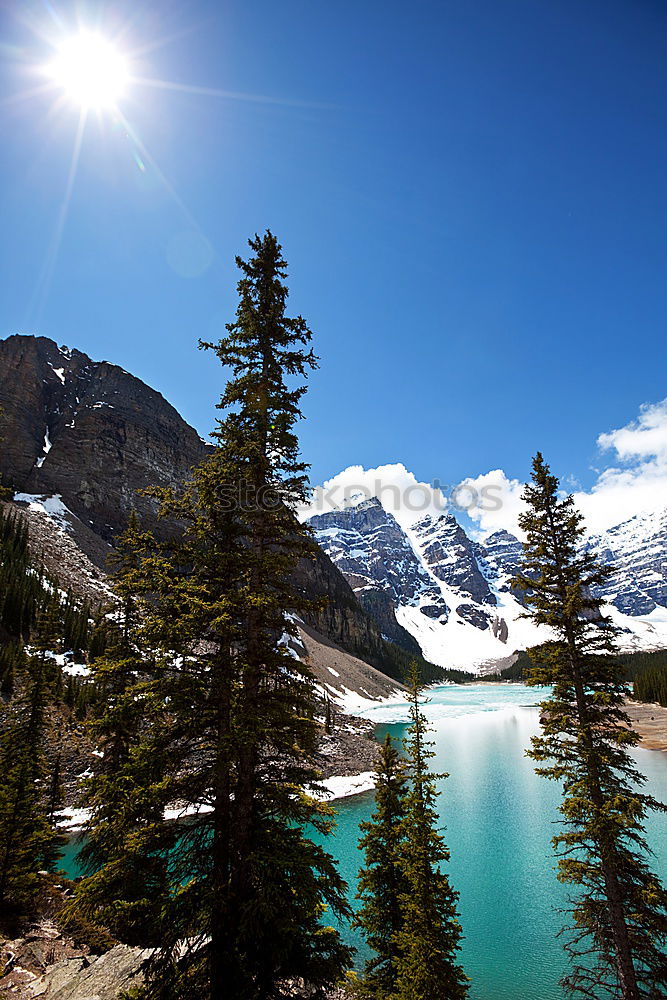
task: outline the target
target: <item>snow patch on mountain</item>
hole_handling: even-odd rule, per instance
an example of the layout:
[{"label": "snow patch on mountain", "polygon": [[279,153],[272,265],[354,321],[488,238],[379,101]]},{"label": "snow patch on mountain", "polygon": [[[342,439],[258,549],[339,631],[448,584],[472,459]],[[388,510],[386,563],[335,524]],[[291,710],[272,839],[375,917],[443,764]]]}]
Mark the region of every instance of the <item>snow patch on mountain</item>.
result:
[{"label": "snow patch on mountain", "polygon": [[[522,544],[511,532],[501,528],[480,541],[472,540],[451,513],[430,511],[412,524],[399,523],[377,498],[366,498],[351,498],[346,508],[310,517],[317,541],[337,565],[362,601],[365,592],[381,591],[391,596],[396,622],[416,640],[426,659],[445,668],[484,670],[515,651],[543,642],[551,635],[524,617],[523,595],[511,585],[521,560]],[[667,510],[651,514],[642,514],[588,540],[603,561],[614,565],[616,571],[600,594],[609,604],[608,612],[620,630],[619,645],[624,650],[664,648],[667,644]],[[367,610],[373,615],[374,606],[366,604]]]},{"label": "snow patch on mountain", "polygon": [[13,496],[15,502],[27,504],[30,510],[48,517],[59,530],[68,531],[74,516],[67,506],[63,502],[62,498],[58,493],[52,496],[23,493],[17,493]]}]

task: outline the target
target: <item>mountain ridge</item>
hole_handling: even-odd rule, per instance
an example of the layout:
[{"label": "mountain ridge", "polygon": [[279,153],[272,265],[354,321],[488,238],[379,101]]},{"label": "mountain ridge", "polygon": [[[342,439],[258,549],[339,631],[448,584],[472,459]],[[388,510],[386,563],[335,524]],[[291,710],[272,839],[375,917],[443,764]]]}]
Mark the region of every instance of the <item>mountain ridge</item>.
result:
[{"label": "mountain ridge", "polygon": [[[522,548],[520,540],[504,528],[490,534],[482,541],[472,540],[451,513],[429,514],[404,529],[376,496],[360,501],[351,500],[345,507],[308,518],[319,543],[345,575],[355,591],[375,587],[391,591],[398,599],[395,611],[397,622],[417,640],[425,658],[445,668],[487,670],[511,652],[547,640],[549,633],[522,619],[525,612],[522,594],[510,583],[519,565]],[[602,562],[616,566],[610,581],[600,592],[619,630],[620,649],[655,649],[667,646],[667,510],[653,515],[640,515],[586,542],[598,550]],[[447,606],[447,614],[433,614],[423,600],[424,593],[432,594],[424,580],[424,572],[439,589],[439,605]],[[391,581],[408,562],[411,566],[400,593]],[[379,527],[384,520],[392,528],[383,535]],[[373,531],[366,529],[372,519]],[[360,508],[367,516],[359,518]]]}]

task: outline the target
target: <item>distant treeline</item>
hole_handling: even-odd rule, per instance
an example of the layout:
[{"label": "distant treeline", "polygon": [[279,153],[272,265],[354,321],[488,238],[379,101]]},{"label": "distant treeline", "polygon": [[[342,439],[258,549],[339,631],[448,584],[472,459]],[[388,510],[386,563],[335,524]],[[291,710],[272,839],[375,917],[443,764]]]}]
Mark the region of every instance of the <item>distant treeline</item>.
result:
[{"label": "distant treeline", "polygon": [[[656,702],[667,707],[667,649],[659,651],[622,653],[612,657],[615,662],[621,664],[626,680],[633,683],[633,694],[637,700],[645,702]],[[534,665],[526,651],[519,651],[517,659],[513,665],[503,670],[499,675],[501,679],[516,681],[525,680]]]}]

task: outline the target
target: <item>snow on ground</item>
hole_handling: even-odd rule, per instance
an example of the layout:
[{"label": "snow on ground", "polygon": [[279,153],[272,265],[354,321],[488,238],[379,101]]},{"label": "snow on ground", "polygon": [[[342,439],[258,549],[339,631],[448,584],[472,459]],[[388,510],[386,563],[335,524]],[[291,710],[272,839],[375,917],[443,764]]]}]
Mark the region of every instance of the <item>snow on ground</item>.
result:
[{"label": "snow on ground", "polygon": [[[329,801],[362,793],[375,788],[375,773],[371,771],[348,777],[336,776],[325,779],[318,783],[323,790],[321,794],[313,795],[325,801]],[[90,809],[70,807],[57,812],[56,816],[60,829],[73,833],[82,830],[90,820],[91,814]],[[213,809],[212,804],[205,804],[193,805],[168,807],[164,812],[165,820],[180,820],[188,817],[210,813]]]},{"label": "snow on ground", "polygon": [[87,823],[91,815],[90,810],[81,808],[67,808],[57,812],[56,815],[60,828],[65,830],[74,831],[82,829]]},{"label": "snow on ground", "polygon": [[498,604],[495,608],[488,606],[483,609],[493,616],[506,621],[509,631],[507,642],[503,642],[494,635],[490,627],[483,630],[461,620],[453,609],[462,602],[461,596],[448,593],[449,588],[441,585],[443,596],[452,610],[446,624],[429,618],[417,608],[403,605],[396,609],[396,620],[418,641],[425,659],[444,668],[474,671],[481,666],[508,656],[516,649],[523,649],[544,641],[547,636],[542,629],[538,630],[532,623],[517,618],[525,610],[508,594],[498,594]]},{"label": "snow on ground", "polygon": [[59,665],[64,673],[73,676],[88,677],[91,673],[90,668],[85,664],[72,662],[72,653],[56,653],[52,651],[47,651],[47,655]]},{"label": "snow on ground", "polygon": [[16,493],[13,498],[17,502],[26,503],[30,510],[49,517],[60,530],[67,531],[74,516],[64,503],[60,494],[56,494],[52,496],[21,493]]},{"label": "snow on ground", "polygon": [[375,787],[376,776],[375,772],[370,771],[351,776],[334,776],[322,780],[318,784],[324,791],[313,796],[320,797],[326,801],[352,796],[371,790]]},{"label": "snow on ground", "polygon": [[658,606],[650,614],[642,616],[629,616],[622,613],[613,605],[607,605],[602,609],[622,631],[617,638],[619,648],[624,652],[653,650],[664,649],[667,645],[667,609]]},{"label": "snow on ground", "polygon": [[[71,807],[58,811],[56,815],[61,829],[72,831],[80,830],[85,827],[91,816],[90,809]],[[188,817],[212,812],[212,806],[208,804],[199,804],[201,805],[175,806],[165,809],[164,816],[165,820],[178,820]]]},{"label": "snow on ground", "polygon": [[344,713],[350,715],[356,715],[364,717],[366,713],[383,705],[392,705],[398,702],[405,704],[405,691],[397,688],[388,696],[381,698],[366,697],[360,693],[344,686],[337,688],[327,683],[326,687],[335,700],[337,707]]},{"label": "snow on ground", "polygon": [[66,663],[62,666],[63,673],[72,676],[86,677],[90,675],[91,672],[89,667],[84,664]]},{"label": "snow on ground", "polygon": [[187,806],[176,806],[169,808],[164,811],[164,818],[167,820],[179,820],[186,817],[209,813],[213,810],[213,806],[209,804],[199,804],[193,805],[191,804]]}]

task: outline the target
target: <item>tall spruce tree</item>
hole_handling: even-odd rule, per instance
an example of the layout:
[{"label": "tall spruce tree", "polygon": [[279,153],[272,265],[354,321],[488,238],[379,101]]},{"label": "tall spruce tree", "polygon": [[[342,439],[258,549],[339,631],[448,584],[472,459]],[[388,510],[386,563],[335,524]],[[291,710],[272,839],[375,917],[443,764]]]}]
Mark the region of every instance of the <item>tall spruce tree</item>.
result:
[{"label": "tall spruce tree", "polygon": [[417,666],[413,661],[408,681],[411,725],[405,744],[409,778],[404,817],[400,824],[401,840],[401,867],[406,889],[401,894],[401,928],[396,937],[396,984],[391,1000],[432,1000],[437,997],[458,1000],[468,995],[468,980],[457,960],[462,933],[457,911],[458,894],[452,889],[447,875],[441,868],[450,860],[450,853],[438,828],[436,780],[448,777],[430,772],[428,762],[434,755],[427,740],[428,726],[422,707],[424,703],[423,687]]},{"label": "tall spruce tree", "polygon": [[[285,264],[275,237],[270,232],[249,242],[254,256],[237,262],[241,272],[237,318],[220,344],[203,346],[214,349],[231,376],[219,405],[227,413],[217,426],[215,451],[196,470],[183,492],[157,491],[161,514],[181,521],[183,531],[142,556],[135,582],[141,596],[142,639],[155,653],[154,663],[131,696],[141,699],[145,718],[129,752],[144,773],[134,791],[136,806],[123,834],[142,854],[159,852],[168,862],[168,889],[161,894],[158,932],[161,944],[149,968],[147,992],[151,998],[233,997],[237,1000],[269,1000],[289,995],[299,980],[304,996],[322,997],[327,986],[341,977],[351,953],[322,918],[327,906],[339,916],[349,913],[342,882],[330,856],[306,834],[307,825],[325,832],[331,824],[330,810],[305,792],[318,778],[312,763],[316,737],[314,684],[308,668],[291,657],[281,638],[296,631],[291,612],[303,610],[305,601],[290,577],[299,559],[312,557],[313,543],[291,510],[305,496],[306,476],[294,431],[306,374],[314,364],[306,322],[286,316]],[[161,817],[168,807],[189,818],[180,824]]]},{"label": "tall spruce tree", "polygon": [[528,683],[553,686],[551,696],[542,704],[543,732],[534,738],[530,756],[539,763],[538,773],[563,783],[563,831],[553,839],[559,858],[559,878],[580,890],[571,903],[569,936],[565,945],[574,965],[563,985],[572,993],[587,997],[655,998],[667,996],[667,894],[648,866],[643,822],[648,810],[666,808],[639,790],[645,781],[627,751],[639,742],[623,706],[628,693],[620,662],[609,655],[614,652],[614,628],[601,611],[603,601],[593,595],[606,576],[593,553],[582,546],[583,520],[570,496],[561,497],[557,480],[539,452],[533,462],[532,484],[527,485],[523,496],[528,508],[518,522],[526,535],[522,568],[516,582],[523,589],[530,616],[536,624],[549,626],[556,638],[528,652],[535,666]]},{"label": "tall spruce tree", "polygon": [[358,993],[374,1000],[387,1000],[395,993],[398,968],[398,942],[403,923],[403,901],[409,891],[402,868],[402,839],[407,790],[404,765],[391,737],[388,733],[381,749],[376,778],[375,809],[371,819],[360,826],[363,835],[359,845],[365,856],[365,867],[360,870],[358,882],[358,896],[363,901],[356,918],[356,923],[362,930],[369,946],[375,954],[366,964]]}]

